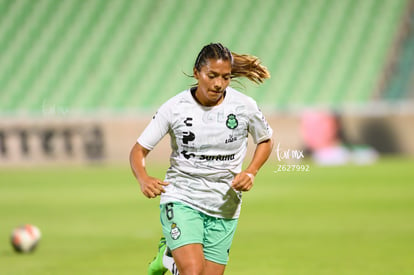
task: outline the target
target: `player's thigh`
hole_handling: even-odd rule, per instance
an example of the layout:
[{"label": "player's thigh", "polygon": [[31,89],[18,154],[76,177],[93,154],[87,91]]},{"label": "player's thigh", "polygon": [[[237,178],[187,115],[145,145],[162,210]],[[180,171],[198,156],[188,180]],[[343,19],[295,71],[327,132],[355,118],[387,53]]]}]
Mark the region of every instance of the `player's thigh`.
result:
[{"label": "player's thigh", "polygon": [[203,245],[204,245],[203,249],[204,255],[206,260],[225,266],[229,259],[229,254],[233,239],[237,227],[238,219],[223,219],[217,218],[207,217],[207,222],[206,224]]},{"label": "player's thigh", "polygon": [[205,260],[205,264],[203,272],[203,275],[223,275],[225,270],[225,265],[220,264],[207,260]]},{"label": "player's thigh", "polygon": [[177,202],[173,202],[160,205],[160,217],[162,226],[163,234],[166,239],[167,245],[172,251],[183,246],[191,244],[203,244],[204,233],[204,222],[202,217],[199,212],[184,204]]},{"label": "player's thigh", "polygon": [[202,273],[205,267],[205,262],[202,244],[188,244],[172,250],[172,254],[176,265],[181,275],[192,274],[214,274],[212,273]]}]

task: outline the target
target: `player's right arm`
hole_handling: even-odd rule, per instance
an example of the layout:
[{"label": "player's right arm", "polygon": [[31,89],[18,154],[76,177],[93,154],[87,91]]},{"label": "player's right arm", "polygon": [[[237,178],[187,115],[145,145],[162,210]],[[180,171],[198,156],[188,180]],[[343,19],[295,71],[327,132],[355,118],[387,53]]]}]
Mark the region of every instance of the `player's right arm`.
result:
[{"label": "player's right arm", "polygon": [[145,159],[150,151],[142,146],[137,142],[131,150],[130,155],[130,163],[132,171],[135,177],[139,183],[141,188],[142,193],[148,198],[154,198],[160,194],[165,192],[164,187],[169,184],[161,180],[148,175],[145,166]]},{"label": "player's right arm", "polygon": [[176,107],[174,97],[162,105],[139,137],[136,143],[131,150],[130,155],[130,163],[133,173],[140,185],[142,193],[149,198],[154,198],[164,192],[165,192],[164,186],[168,185],[168,184],[159,179],[149,176],[145,168],[145,161],[146,157],[149,153],[168,132],[170,128],[172,115],[170,110]]}]

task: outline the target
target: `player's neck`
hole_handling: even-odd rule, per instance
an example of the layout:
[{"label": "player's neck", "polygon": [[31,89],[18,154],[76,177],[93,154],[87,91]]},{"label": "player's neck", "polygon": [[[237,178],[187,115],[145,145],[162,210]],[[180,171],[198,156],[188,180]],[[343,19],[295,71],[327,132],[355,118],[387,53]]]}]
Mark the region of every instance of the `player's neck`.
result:
[{"label": "player's neck", "polygon": [[226,91],[224,91],[222,95],[218,101],[216,102],[202,102],[202,101],[197,95],[197,87],[194,87],[190,89],[191,94],[195,101],[199,104],[205,107],[212,107],[220,105],[224,100],[226,95]]}]

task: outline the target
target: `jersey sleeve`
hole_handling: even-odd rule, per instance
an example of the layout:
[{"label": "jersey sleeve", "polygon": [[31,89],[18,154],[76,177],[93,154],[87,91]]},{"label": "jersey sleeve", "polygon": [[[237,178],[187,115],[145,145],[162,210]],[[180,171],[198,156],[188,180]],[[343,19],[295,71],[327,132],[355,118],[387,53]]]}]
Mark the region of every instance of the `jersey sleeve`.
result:
[{"label": "jersey sleeve", "polygon": [[273,132],[272,128],[271,128],[266,120],[266,119],[258,107],[255,101],[250,106],[249,125],[248,130],[252,137],[255,144],[256,144],[260,143],[269,139],[271,139]]},{"label": "jersey sleeve", "polygon": [[153,117],[149,124],[147,126],[137,140],[137,142],[145,148],[149,150],[153,150],[156,145],[168,132],[170,127],[170,123],[169,118],[171,118],[167,104],[163,104]]}]

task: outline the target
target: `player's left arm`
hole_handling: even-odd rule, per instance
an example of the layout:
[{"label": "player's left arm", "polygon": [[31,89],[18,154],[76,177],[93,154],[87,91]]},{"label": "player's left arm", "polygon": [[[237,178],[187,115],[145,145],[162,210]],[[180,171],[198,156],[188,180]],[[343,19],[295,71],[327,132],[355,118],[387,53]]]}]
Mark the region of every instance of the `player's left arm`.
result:
[{"label": "player's left arm", "polygon": [[232,188],[238,191],[249,191],[253,187],[254,179],[256,175],[260,169],[269,157],[272,151],[273,145],[273,139],[269,139],[257,144],[252,160],[246,169],[240,173],[235,176],[232,183]]}]

